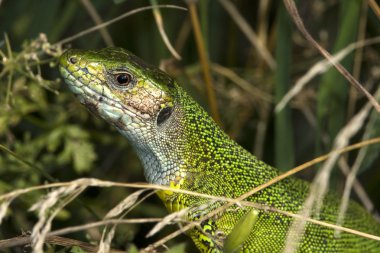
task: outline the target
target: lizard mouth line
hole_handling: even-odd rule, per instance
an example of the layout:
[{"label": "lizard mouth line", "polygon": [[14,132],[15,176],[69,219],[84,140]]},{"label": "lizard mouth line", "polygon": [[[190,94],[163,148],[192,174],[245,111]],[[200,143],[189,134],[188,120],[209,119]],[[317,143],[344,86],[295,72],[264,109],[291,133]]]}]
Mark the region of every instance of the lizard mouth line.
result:
[{"label": "lizard mouth line", "polygon": [[148,117],[146,115],[142,115],[136,110],[132,107],[124,105],[119,101],[106,96],[102,93],[98,92],[89,85],[87,85],[80,81],[80,79],[71,72],[65,67],[61,66],[60,69],[62,75],[67,83],[69,84],[70,88],[76,96],[83,97],[80,100],[82,104],[90,104],[94,105],[101,116],[103,115],[99,109],[99,105],[107,106],[117,110],[121,111],[120,118],[126,115],[135,118],[143,119]]}]

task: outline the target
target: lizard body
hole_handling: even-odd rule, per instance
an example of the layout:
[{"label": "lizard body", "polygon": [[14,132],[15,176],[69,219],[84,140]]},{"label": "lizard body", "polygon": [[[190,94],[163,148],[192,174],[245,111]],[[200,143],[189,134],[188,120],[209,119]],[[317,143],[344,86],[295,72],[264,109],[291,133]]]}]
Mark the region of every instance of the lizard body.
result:
[{"label": "lizard body", "polygon": [[[133,146],[143,165],[146,178],[149,183],[162,185],[204,193],[211,195],[235,198],[279,175],[279,171],[259,160],[232,140],[221,130],[201,107],[169,76],[155,67],[148,64],[124,49],[118,48],[108,48],[99,50],[69,50],[60,57],[60,68],[61,74],[72,91],[90,111],[106,120],[128,139]],[[339,238],[334,236],[334,230],[321,226],[309,223],[298,249],[299,252],[380,252],[380,242],[343,232]],[[282,252],[292,218],[273,212],[259,211],[257,220],[247,238],[241,246],[238,252]],[[223,252],[224,242],[235,226],[251,208],[241,208],[234,206],[221,214],[202,222],[200,227],[193,228],[189,234],[201,252]],[[249,197],[249,201],[294,213],[300,210],[309,190],[309,183],[295,178],[287,178]],[[158,194],[170,212],[174,212],[186,207],[191,207],[188,217],[189,221],[196,220],[224,203],[215,202],[205,208],[200,207],[210,202],[207,199],[168,191],[162,191]],[[370,215],[356,203],[351,202],[346,215],[344,226],[373,234],[380,235],[380,227]],[[339,197],[333,194],[325,196],[319,219],[326,222],[335,223],[339,205]]]}]

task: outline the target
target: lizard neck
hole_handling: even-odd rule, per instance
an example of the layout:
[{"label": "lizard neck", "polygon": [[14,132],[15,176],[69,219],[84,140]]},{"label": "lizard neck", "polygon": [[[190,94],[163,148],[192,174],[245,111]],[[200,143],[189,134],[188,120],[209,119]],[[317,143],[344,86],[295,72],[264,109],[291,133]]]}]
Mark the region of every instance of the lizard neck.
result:
[{"label": "lizard neck", "polygon": [[[143,165],[146,178],[149,183],[169,186],[174,187],[211,193],[209,189],[204,189],[201,187],[218,186],[222,188],[231,188],[224,186],[229,183],[231,175],[242,175],[248,173],[256,174],[265,176],[265,178],[257,177],[257,183],[267,180],[267,176],[272,177],[271,173],[257,173],[255,170],[267,169],[274,170],[258,160],[228,137],[211,118],[181,87],[178,87],[176,102],[171,118],[155,129],[149,129],[149,136],[139,137],[128,135],[128,132],[122,132],[130,141],[134,147]],[[215,187],[215,194],[221,194],[225,192],[219,192]],[[231,194],[226,194],[231,196],[235,193],[231,189]],[[206,184],[206,180],[214,180]]]}]

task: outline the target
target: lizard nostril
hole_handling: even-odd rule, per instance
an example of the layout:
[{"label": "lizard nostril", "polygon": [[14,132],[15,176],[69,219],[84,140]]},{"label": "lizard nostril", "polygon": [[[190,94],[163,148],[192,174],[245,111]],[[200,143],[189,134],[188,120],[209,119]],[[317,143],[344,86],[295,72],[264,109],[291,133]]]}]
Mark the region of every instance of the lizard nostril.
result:
[{"label": "lizard nostril", "polygon": [[69,58],[69,62],[73,64],[77,63],[77,61],[78,61],[76,57],[72,56]]}]

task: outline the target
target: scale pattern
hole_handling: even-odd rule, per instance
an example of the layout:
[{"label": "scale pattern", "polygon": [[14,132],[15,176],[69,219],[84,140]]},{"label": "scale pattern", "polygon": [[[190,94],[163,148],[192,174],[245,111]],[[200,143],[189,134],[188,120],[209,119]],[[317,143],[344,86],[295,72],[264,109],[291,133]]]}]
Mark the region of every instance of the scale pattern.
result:
[{"label": "scale pattern", "polygon": [[[69,50],[60,57],[60,72],[72,91],[87,108],[96,115],[103,118],[112,125],[131,142],[144,167],[145,175],[149,183],[158,184],[219,196],[235,198],[279,175],[279,171],[259,160],[233,141],[221,130],[201,107],[172,79],[162,71],[144,62],[126,50],[119,48],[108,48],[99,50]],[[380,252],[380,242],[342,232],[340,237],[336,238],[332,229],[309,223],[298,249],[299,252]],[[248,237],[240,249],[241,252],[282,252],[292,218],[274,212],[260,211],[258,219]],[[201,252],[222,252],[225,239],[240,219],[249,211],[248,207],[240,207],[234,206],[213,218],[202,222],[201,226],[190,231],[189,234]],[[295,178],[287,178],[249,197],[248,201],[295,213],[301,209],[309,189],[309,183]],[[207,199],[168,191],[162,191],[157,193],[171,213],[189,206],[188,220],[195,221],[224,203],[218,202],[210,203]],[[380,227],[368,213],[352,201],[346,215],[344,226],[380,236]],[[335,223],[340,198],[333,193],[326,196],[318,220]],[[128,77],[128,83],[117,83],[121,74]]]}]

